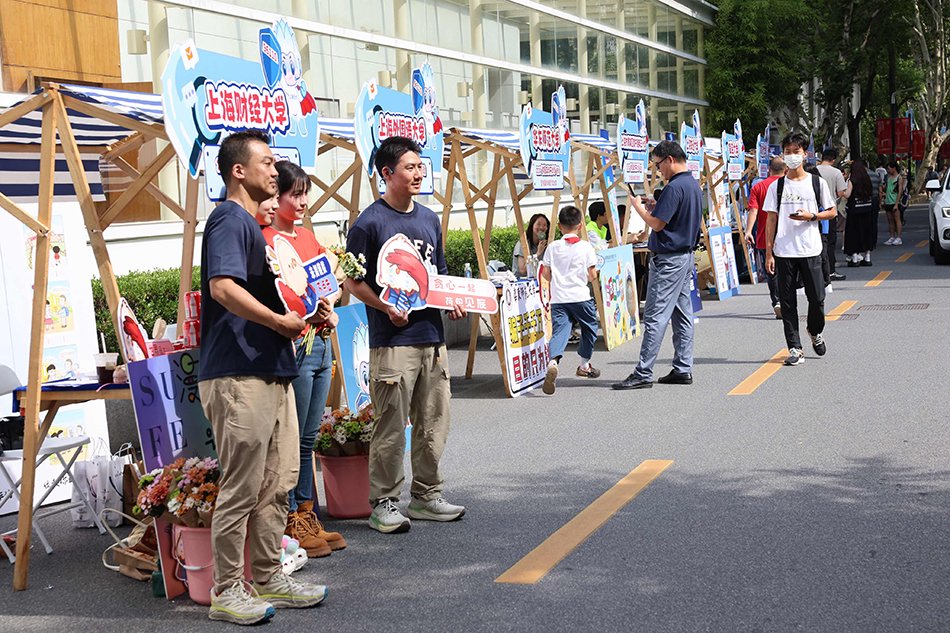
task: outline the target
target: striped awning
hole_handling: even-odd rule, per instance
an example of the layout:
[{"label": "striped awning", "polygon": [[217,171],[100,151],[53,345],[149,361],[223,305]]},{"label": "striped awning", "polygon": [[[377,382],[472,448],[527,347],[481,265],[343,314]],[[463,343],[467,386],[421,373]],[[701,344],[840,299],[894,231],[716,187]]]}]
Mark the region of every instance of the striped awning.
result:
[{"label": "striped awning", "polygon": [[[39,168],[42,131],[42,110],[35,110],[0,129],[0,143],[18,151],[0,152],[0,191],[16,203],[36,202],[39,194]],[[60,93],[142,122],[162,124],[161,96],[135,92],[64,84],[60,88]],[[103,147],[128,137],[133,131],[120,125],[67,108],[67,115],[79,148]],[[54,197],[59,200],[75,198],[75,193],[65,159],[60,156],[56,161]],[[83,164],[94,199],[105,200],[97,156],[83,153]]]}]

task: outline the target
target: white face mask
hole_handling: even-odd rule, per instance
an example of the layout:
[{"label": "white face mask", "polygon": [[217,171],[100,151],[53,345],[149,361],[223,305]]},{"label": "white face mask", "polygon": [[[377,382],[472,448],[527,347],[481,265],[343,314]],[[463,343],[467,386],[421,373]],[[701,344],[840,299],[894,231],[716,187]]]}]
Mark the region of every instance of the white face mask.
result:
[{"label": "white face mask", "polygon": [[786,154],[782,156],[788,169],[793,170],[799,168],[803,164],[804,160],[804,155],[800,154]]}]

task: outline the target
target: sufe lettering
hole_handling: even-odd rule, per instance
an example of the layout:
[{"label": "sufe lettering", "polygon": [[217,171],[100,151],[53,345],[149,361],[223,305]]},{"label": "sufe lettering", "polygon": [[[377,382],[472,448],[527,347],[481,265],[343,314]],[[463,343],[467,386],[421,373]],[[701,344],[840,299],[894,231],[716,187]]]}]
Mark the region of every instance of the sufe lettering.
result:
[{"label": "sufe lettering", "polygon": [[425,120],[421,117],[414,117],[402,114],[389,112],[383,112],[379,115],[377,135],[380,141],[397,136],[409,138],[423,146],[427,143],[427,138]]}]

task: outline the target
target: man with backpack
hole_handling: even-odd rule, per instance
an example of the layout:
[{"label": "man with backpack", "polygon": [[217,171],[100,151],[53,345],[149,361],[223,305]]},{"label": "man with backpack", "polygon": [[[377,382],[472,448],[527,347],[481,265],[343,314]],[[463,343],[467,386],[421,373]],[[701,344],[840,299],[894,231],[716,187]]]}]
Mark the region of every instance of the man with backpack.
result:
[{"label": "man with backpack", "polygon": [[808,305],[807,328],[815,352],[819,357],[826,353],[826,345],[822,335],[825,323],[824,308],[825,287],[823,280],[821,256],[823,248],[819,221],[835,219],[837,213],[835,203],[828,186],[820,176],[809,174],[804,170],[804,160],[809,142],[807,136],[793,131],[782,140],[783,159],[788,170],[785,176],[776,180],[769,188],[762,206],[767,215],[766,230],[766,270],[776,275],[786,341],[789,352],[784,365],[795,366],[805,361],[800,337],[796,287],[799,278],[803,283]]}]

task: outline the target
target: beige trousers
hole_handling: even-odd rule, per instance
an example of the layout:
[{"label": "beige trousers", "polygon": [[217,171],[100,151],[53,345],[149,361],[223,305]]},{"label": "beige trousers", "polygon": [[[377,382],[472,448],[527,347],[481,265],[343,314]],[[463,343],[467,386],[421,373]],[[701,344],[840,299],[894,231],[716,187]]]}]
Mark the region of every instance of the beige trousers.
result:
[{"label": "beige trousers", "polygon": [[370,502],[372,506],[380,499],[398,499],[404,482],[405,423],[408,418],[412,421],[411,447],[412,479],[410,490],[412,496],[424,500],[431,500],[441,495],[443,480],[439,470],[439,464],[445,445],[450,425],[449,404],[451,396],[447,354],[444,344],[374,348],[370,349],[370,393],[378,417],[371,441],[369,458]]},{"label": "beige trousers", "polygon": [[298,426],[293,392],[289,380],[243,376],[216,378],[200,382],[199,389],[204,412],[212,424],[221,472],[218,497],[212,521],[212,543],[216,594],[244,579],[244,541],[248,540],[252,577],[257,582],[267,582],[280,568],[281,539],[286,525],[288,509],[288,491],[296,484],[299,468]]}]

